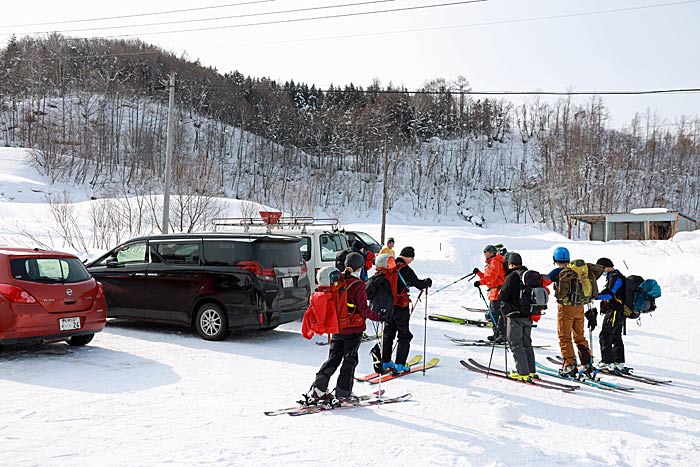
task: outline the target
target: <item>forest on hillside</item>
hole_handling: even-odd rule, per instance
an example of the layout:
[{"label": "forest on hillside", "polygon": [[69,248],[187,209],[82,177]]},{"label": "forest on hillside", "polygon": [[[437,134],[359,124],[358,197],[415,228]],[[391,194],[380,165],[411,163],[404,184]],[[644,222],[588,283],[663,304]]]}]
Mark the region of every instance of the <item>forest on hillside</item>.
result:
[{"label": "forest on hillside", "polygon": [[551,104],[535,99],[518,106],[505,99],[488,99],[470,95],[467,78],[430,80],[417,92],[377,82],[365,88],[346,83],[321,90],[312,85],[245,76],[237,71],[225,73],[136,40],[75,39],[56,34],[38,38],[12,38],[0,52],[0,142],[35,149],[36,162],[51,179],[91,185],[96,192],[120,191],[127,195],[162,192],[167,115],[167,74],[176,72],[175,193],[250,199],[295,214],[311,214],[318,208],[334,215],[350,204],[359,212],[381,208],[384,159],[389,158],[389,207],[405,206],[424,218],[456,214],[479,225],[481,217],[518,222],[543,222],[563,232],[567,214],[585,212],[620,212],[639,207],[667,207],[700,218],[700,119],[661,122],[648,112],[639,115],[623,129],[610,129],[608,112],[602,99],[597,96],[580,105],[565,97]]}]

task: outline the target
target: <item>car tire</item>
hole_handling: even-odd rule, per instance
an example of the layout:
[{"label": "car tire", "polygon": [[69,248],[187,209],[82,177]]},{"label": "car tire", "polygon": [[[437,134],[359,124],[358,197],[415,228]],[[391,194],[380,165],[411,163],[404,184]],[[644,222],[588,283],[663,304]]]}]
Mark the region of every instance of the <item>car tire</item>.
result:
[{"label": "car tire", "polygon": [[195,328],[197,332],[203,339],[213,341],[223,340],[228,333],[228,327],[227,316],[220,307],[212,303],[206,303],[200,307],[197,313],[195,321]]},{"label": "car tire", "polygon": [[83,346],[91,342],[94,336],[94,334],[89,334],[85,335],[75,336],[71,337],[68,341],[69,346]]}]

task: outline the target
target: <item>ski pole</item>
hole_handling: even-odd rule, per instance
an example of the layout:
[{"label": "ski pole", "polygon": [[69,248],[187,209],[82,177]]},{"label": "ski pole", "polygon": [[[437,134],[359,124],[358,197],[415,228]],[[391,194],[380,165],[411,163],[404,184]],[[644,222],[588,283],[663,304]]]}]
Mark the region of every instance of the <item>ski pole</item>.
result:
[{"label": "ski pole", "polygon": [[[427,328],[428,306],[428,288],[425,289],[425,302],[424,325],[424,353],[423,353],[426,363],[427,361],[426,349],[427,337]],[[425,376],[426,369],[426,365],[424,362],[423,369],[423,375]]]},{"label": "ski pole", "polygon": [[477,275],[475,273],[471,273],[469,274],[464,276],[458,279],[447,285],[440,288],[434,292],[434,294],[439,292],[463,280],[471,277],[472,278]]},{"label": "ski pole", "polygon": [[[424,291],[424,290],[428,290],[426,289],[422,290],[421,289],[415,303],[414,304],[411,309],[409,315],[410,316],[412,315],[414,310],[419,302]],[[426,293],[426,299],[427,297],[427,291]]]}]

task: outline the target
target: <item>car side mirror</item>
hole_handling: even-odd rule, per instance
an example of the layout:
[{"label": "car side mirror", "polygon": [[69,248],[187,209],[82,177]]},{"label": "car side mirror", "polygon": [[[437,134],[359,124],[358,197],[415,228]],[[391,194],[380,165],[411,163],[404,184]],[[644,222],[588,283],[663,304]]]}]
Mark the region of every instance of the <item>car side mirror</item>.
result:
[{"label": "car side mirror", "polygon": [[111,259],[106,262],[106,266],[109,268],[115,268],[120,266],[117,260],[115,259]]}]

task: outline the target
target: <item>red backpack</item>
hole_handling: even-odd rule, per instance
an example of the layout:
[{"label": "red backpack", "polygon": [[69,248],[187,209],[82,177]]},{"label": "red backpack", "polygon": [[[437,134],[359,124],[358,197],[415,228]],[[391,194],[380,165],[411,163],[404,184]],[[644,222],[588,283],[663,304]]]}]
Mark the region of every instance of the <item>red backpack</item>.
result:
[{"label": "red backpack", "polygon": [[302,322],[302,336],[310,340],[314,334],[335,334],[344,329],[360,326],[364,322],[364,318],[360,313],[356,313],[355,305],[347,303],[347,291],[350,286],[361,280],[353,276],[348,278],[343,276],[337,285],[319,286],[317,291],[310,296],[310,304],[305,313]]}]

